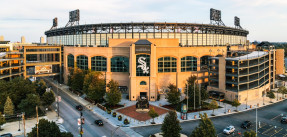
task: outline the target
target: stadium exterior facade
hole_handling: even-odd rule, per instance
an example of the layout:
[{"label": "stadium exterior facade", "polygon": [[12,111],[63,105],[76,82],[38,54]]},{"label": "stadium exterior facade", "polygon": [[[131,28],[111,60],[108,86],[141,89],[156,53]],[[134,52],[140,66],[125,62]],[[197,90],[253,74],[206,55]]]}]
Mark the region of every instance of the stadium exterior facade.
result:
[{"label": "stadium exterior facade", "polygon": [[[80,25],[54,29],[45,32],[48,45],[63,45],[64,77],[64,81],[67,82],[67,76],[69,75],[68,68],[77,66],[82,69],[89,69],[103,72],[106,76],[107,82],[112,79],[118,81],[121,89],[128,92],[130,100],[136,100],[140,97],[145,97],[152,101],[156,101],[158,93],[164,93],[168,88],[169,83],[175,84],[178,88],[180,92],[184,92],[186,79],[192,75],[198,76],[197,83],[201,83],[202,87],[213,83],[209,83],[209,77],[214,78],[214,73],[208,70],[217,68],[212,68],[207,64],[211,64],[213,57],[220,57],[227,58],[231,52],[245,51],[249,52],[256,49],[256,45],[250,45],[247,39],[248,31],[242,29],[229,27],[205,24],[175,23],[112,23],[108,24],[100,24]],[[239,97],[250,89],[244,90],[230,90],[231,97],[227,97],[228,101],[237,97],[241,103],[245,100]],[[221,92],[226,93],[228,89],[217,86],[217,90]],[[216,86],[209,86],[208,89],[213,91]],[[217,73],[217,75],[221,75],[225,77],[225,73]],[[271,83],[263,83],[269,87]],[[276,56],[274,49],[272,55]],[[274,70],[276,69],[274,64]]]}]

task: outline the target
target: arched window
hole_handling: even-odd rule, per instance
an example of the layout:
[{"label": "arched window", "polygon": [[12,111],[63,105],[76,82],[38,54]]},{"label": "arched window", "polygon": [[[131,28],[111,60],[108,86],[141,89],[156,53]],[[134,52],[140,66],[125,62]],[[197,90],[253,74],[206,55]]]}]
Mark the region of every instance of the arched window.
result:
[{"label": "arched window", "polygon": [[69,54],[68,57],[68,67],[73,67],[74,69],[74,56],[71,54]]},{"label": "arched window", "polygon": [[115,57],[111,58],[111,72],[129,72],[129,58],[125,57]]},{"label": "arched window", "polygon": [[148,84],[144,81],[142,81],[141,80],[140,85],[146,85]]},{"label": "arched window", "polygon": [[99,56],[95,56],[91,58],[91,70],[98,71],[107,71],[107,59],[105,57]]},{"label": "arched window", "polygon": [[142,54],[138,54],[140,55],[136,55],[136,76],[150,76],[150,55]]},{"label": "arched window", "polygon": [[159,74],[161,72],[176,72],[177,66],[177,59],[173,57],[161,57],[163,58],[159,58],[158,61],[158,70]]},{"label": "arched window", "polygon": [[88,70],[88,57],[84,55],[80,55],[78,56],[77,57],[77,67],[84,70]]},{"label": "arched window", "polygon": [[207,69],[208,67],[208,59],[212,56],[202,56],[200,59],[200,66],[201,70]]},{"label": "arched window", "polygon": [[188,56],[181,58],[181,72],[197,71],[197,58],[192,56]]}]

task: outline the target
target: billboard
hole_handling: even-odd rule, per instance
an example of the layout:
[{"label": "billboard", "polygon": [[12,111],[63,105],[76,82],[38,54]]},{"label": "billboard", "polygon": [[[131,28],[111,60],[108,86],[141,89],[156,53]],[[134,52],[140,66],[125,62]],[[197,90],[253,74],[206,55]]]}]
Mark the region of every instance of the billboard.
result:
[{"label": "billboard", "polygon": [[72,11],[69,12],[69,22],[79,21],[79,15],[80,17],[79,13],[79,9]]},{"label": "billboard", "polygon": [[236,15],[234,18],[234,25],[236,26],[240,26],[240,17],[239,19]]},{"label": "billboard", "polygon": [[39,66],[35,66],[35,74],[45,74],[52,73],[52,65],[43,65]]}]

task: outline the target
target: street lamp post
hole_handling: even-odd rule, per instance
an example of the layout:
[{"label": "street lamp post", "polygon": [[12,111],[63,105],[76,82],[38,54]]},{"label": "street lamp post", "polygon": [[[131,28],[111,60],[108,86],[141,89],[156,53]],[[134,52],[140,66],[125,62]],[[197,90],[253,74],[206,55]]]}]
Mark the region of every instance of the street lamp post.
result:
[{"label": "street lamp post", "polygon": [[57,80],[57,110],[58,114],[57,118],[59,119],[59,95],[58,86],[59,84]]},{"label": "street lamp post", "polygon": [[255,105],[256,109],[256,137],[257,135],[257,131],[258,129],[257,124],[258,126],[257,121],[257,107],[259,107]]}]

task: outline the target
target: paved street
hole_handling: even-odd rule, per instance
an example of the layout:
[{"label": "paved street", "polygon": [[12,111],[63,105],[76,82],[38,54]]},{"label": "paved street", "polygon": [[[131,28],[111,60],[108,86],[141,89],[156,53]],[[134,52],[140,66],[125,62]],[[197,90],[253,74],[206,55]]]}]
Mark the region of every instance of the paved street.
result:
[{"label": "paved street", "polygon": [[[79,134],[78,126],[77,124],[77,120],[80,116],[80,112],[75,109],[75,106],[79,104],[78,103],[63,92],[62,93],[59,89],[59,94],[62,98],[62,100],[59,104],[60,108],[60,117],[64,118],[64,123],[62,124],[66,129],[67,131],[71,132],[74,136],[78,136]],[[107,136],[107,137],[111,136],[111,131],[115,129],[115,127],[104,121],[104,126],[102,127],[98,127],[98,126],[94,124],[94,121],[99,118],[94,114],[90,111],[86,109],[82,111],[85,118],[85,124],[83,125],[84,133],[83,137],[96,137]],[[119,129],[118,129],[114,135],[114,136],[118,136],[123,137],[127,135],[124,132]],[[53,87],[53,92],[54,90],[56,94],[57,89]],[[55,102],[53,106],[55,110]]]},{"label": "paved street", "polygon": [[[263,137],[287,137],[287,124],[281,124],[280,122],[281,114],[287,115],[287,102],[285,99],[285,101],[277,103],[273,105],[268,106],[258,109],[258,121],[260,121],[260,127],[258,127],[258,136]],[[241,136],[237,134],[239,132],[242,134],[247,130],[240,128],[241,123],[246,120],[248,120],[252,122],[252,126],[249,130],[251,129],[255,131],[255,117],[256,111],[255,109],[253,110],[244,112],[225,116],[216,117],[211,119],[212,120],[217,131],[217,133],[219,137],[223,137],[227,136],[222,133],[223,130],[226,126],[231,125],[235,126],[236,130],[236,135],[235,133],[234,135]],[[152,134],[156,133],[161,131],[160,130],[161,125],[157,125],[155,126],[141,127],[133,128],[134,130],[145,137],[147,137],[151,134]],[[198,125],[199,121],[197,119],[196,121],[192,120],[194,121],[190,121],[182,123],[181,124],[182,129],[183,127],[182,133],[189,135],[190,135],[194,128]]]}]

